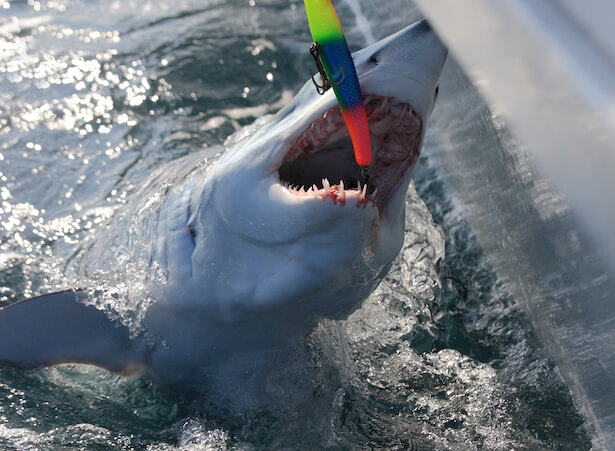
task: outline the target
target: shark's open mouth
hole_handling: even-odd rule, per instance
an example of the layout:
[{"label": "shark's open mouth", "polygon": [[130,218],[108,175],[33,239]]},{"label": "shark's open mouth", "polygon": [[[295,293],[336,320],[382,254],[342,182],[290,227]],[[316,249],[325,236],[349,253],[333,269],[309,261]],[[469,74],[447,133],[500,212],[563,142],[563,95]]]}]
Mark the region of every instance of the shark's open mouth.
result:
[{"label": "shark's open mouth", "polygon": [[420,151],[422,122],[410,105],[389,97],[367,96],[365,100],[372,146],[373,158],[369,167],[361,168],[355,161],[351,140],[337,105],[331,108],[309,126],[294,142],[279,169],[279,179],[291,194],[299,196],[319,197],[325,200],[329,199],[344,204],[353,200],[357,206],[365,206],[372,202],[381,210],[390,195],[397,188],[409,169],[416,163]]}]

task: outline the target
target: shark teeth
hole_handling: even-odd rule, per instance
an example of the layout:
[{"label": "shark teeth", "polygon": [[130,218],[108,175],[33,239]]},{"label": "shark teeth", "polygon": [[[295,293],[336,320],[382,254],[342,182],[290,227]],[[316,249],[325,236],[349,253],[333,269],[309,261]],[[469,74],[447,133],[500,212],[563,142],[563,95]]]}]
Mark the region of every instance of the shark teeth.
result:
[{"label": "shark teeth", "polygon": [[[304,186],[299,187],[293,185],[285,184],[284,187],[294,195],[301,197],[319,198],[324,201],[331,200],[336,204],[345,205],[349,199],[356,199],[356,206],[365,208],[369,203],[373,203],[373,194],[368,193],[368,185],[366,184],[361,187],[360,183],[356,188],[346,188],[342,180],[337,184],[332,185],[329,180],[325,178],[322,181],[323,188],[320,188],[315,184],[307,188]],[[374,192],[376,194],[377,188]]]}]

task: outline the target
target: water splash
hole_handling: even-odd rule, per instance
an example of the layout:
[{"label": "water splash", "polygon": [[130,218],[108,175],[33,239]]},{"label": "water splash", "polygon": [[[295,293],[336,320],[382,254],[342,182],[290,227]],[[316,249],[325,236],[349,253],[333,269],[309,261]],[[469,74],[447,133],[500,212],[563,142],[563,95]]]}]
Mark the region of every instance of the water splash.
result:
[{"label": "water splash", "polygon": [[374,43],[376,39],[372,31],[371,24],[363,12],[359,0],[345,0],[345,2],[349,7],[355,17],[356,26],[359,31],[363,37],[366,45]]}]

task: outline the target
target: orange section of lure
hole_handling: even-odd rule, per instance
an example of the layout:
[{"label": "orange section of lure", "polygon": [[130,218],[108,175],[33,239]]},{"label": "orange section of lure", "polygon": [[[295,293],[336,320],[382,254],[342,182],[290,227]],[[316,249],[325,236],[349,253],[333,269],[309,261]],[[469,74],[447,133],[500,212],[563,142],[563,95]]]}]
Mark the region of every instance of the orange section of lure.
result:
[{"label": "orange section of lure", "polygon": [[368,127],[366,110],[362,103],[359,107],[352,109],[342,110],[342,114],[352,140],[355,155],[355,159],[360,166],[368,166],[371,162],[371,141]]},{"label": "orange section of lure", "polygon": [[351,138],[357,163],[362,166],[368,166],[372,158],[371,145],[366,112],[355,66],[338,18],[330,0],[304,0],[309,24],[315,44],[311,50],[319,70],[321,81],[320,85],[314,81],[321,95],[332,86]]}]

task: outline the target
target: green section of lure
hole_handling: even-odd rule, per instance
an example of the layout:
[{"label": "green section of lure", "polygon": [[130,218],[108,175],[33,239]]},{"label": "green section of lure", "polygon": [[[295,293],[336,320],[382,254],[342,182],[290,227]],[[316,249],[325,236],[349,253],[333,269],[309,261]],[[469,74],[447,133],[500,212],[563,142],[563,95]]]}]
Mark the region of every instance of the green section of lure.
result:
[{"label": "green section of lure", "polygon": [[322,41],[345,40],[341,25],[330,0],[305,0],[306,11],[311,32],[313,37],[316,42]]}]

